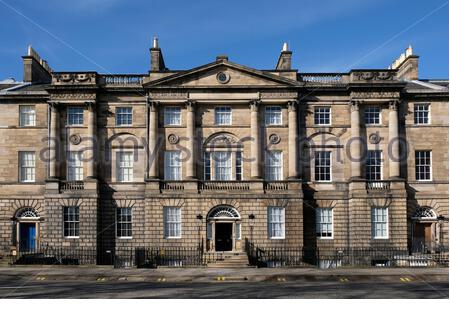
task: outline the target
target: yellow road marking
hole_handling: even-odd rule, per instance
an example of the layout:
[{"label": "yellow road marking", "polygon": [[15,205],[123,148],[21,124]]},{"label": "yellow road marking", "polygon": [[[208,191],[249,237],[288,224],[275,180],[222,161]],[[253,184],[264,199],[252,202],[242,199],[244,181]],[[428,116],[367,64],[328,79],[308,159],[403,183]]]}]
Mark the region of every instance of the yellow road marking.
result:
[{"label": "yellow road marking", "polygon": [[347,278],[343,277],[339,279],[341,280],[339,281],[344,282],[348,282],[349,280]]},{"label": "yellow road marking", "polygon": [[225,277],[221,276],[219,276],[215,279],[218,281],[225,281]]}]

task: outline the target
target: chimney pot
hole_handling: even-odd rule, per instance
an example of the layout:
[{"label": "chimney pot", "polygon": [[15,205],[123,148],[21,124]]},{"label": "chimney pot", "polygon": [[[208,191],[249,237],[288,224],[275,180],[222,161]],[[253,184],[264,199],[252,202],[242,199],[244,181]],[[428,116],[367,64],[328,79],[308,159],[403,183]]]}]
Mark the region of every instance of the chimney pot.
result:
[{"label": "chimney pot", "polygon": [[152,47],[154,48],[158,48],[158,38],[155,36],[153,39],[153,43]]}]

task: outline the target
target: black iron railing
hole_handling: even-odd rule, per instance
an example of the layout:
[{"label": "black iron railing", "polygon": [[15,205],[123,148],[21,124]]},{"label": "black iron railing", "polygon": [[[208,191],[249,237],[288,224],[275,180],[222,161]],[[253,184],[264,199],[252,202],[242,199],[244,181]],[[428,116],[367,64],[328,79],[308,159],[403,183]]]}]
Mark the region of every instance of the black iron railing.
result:
[{"label": "black iron railing", "polygon": [[411,253],[408,249],[398,248],[389,246],[338,248],[340,247],[260,247],[246,240],[245,248],[249,258],[250,264],[259,267],[315,267],[324,268],[349,267],[373,267],[377,266],[384,267],[429,267],[448,266],[448,258],[449,256],[448,247],[441,247],[440,251],[432,252],[419,252]]}]

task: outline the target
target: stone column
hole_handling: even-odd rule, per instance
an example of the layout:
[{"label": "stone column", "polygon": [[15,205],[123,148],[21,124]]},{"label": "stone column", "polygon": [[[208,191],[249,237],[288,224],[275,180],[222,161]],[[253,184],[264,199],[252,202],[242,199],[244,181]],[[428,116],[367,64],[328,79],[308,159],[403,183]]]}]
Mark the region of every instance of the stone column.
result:
[{"label": "stone column", "polygon": [[260,168],[261,155],[260,146],[260,131],[259,122],[258,109],[259,101],[254,100],[250,102],[251,118],[251,135],[252,139],[251,148],[251,179],[261,179]]},{"label": "stone column", "polygon": [[361,150],[360,124],[359,101],[350,100],[351,114],[351,143],[350,147],[351,161],[351,178],[361,178],[361,164],[362,166]]},{"label": "stone column", "polygon": [[94,103],[88,103],[88,141],[89,143],[88,150],[85,157],[88,161],[87,170],[87,174],[86,178],[91,179],[95,178],[96,174],[96,154],[95,150],[97,146],[96,125],[96,111]]},{"label": "stone column", "polygon": [[186,131],[186,138],[187,138],[185,146],[189,151],[188,157],[186,163],[186,179],[196,179],[196,173],[195,156],[196,152],[194,140],[195,138],[195,113],[194,106],[195,102],[191,101],[187,101],[186,104],[187,113],[186,120],[187,118]]},{"label": "stone column", "polygon": [[55,179],[59,177],[58,168],[58,163],[57,161],[59,157],[59,153],[60,145],[59,146],[60,141],[58,127],[59,129],[59,112],[57,103],[49,103],[50,121],[49,146],[49,179]]},{"label": "stone column", "polygon": [[158,125],[157,102],[153,101],[148,101],[149,113],[149,130],[148,153],[148,170],[149,168],[148,177],[151,179],[158,179],[157,161],[158,157],[157,147]]},{"label": "stone column", "polygon": [[389,146],[388,150],[389,170],[389,178],[400,178],[400,162],[399,155],[400,157],[399,146],[399,131],[398,120],[399,122],[398,115],[398,100],[394,100],[389,102]]},{"label": "stone column", "polygon": [[289,111],[288,120],[288,141],[289,163],[288,169],[289,167],[288,175],[289,179],[298,179],[298,131],[297,108],[297,101],[288,101],[288,113]]}]

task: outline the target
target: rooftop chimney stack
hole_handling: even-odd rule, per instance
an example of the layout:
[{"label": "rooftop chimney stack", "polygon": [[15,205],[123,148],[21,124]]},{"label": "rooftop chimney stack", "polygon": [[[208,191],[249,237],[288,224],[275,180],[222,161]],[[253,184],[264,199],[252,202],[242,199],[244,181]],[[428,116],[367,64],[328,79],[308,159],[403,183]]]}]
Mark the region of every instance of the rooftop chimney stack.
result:
[{"label": "rooftop chimney stack", "polygon": [[288,44],[286,41],[283,45],[282,50],[279,57],[276,67],[276,70],[291,70],[291,65],[292,53],[293,52],[288,50]]},{"label": "rooftop chimney stack", "polygon": [[43,60],[35,50],[29,45],[26,56],[22,56],[23,62],[23,82],[40,83],[51,83],[51,76],[52,70],[49,66],[46,60]]},{"label": "rooftop chimney stack", "polygon": [[401,80],[417,80],[418,78],[419,56],[413,54],[413,49],[410,44],[405,50],[405,52],[400,55],[388,68],[391,69],[397,70],[397,78]]},{"label": "rooftop chimney stack", "polygon": [[152,47],[150,50],[151,59],[150,64],[151,62],[151,66],[150,70],[154,72],[168,70],[165,66],[164,61],[161,50],[159,47],[158,42],[158,38],[154,36],[153,41]]}]

